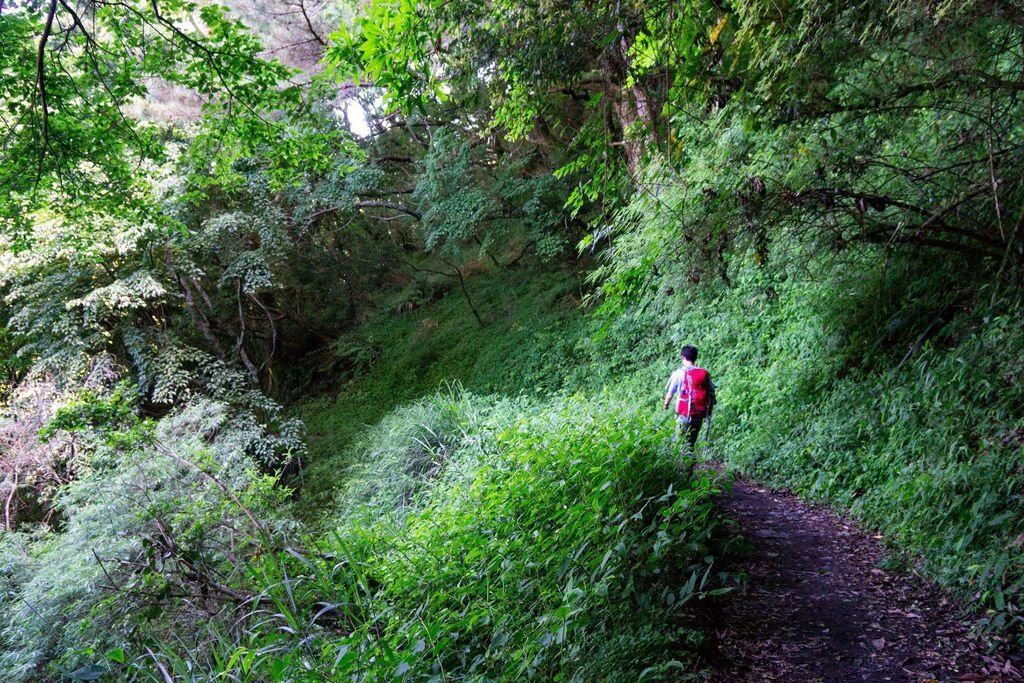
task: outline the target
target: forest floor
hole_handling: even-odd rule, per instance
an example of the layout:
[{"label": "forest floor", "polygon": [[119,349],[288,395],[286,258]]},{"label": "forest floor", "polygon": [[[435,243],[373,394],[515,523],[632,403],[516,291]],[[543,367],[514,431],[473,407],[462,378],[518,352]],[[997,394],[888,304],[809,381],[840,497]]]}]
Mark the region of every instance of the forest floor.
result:
[{"label": "forest floor", "polygon": [[743,586],[710,606],[708,617],[713,621],[713,636],[707,655],[713,672],[708,681],[852,682],[857,681],[988,681],[999,682],[1024,680],[1020,658],[998,650],[990,654],[982,641],[970,635],[971,616],[962,614],[951,597],[912,572],[888,569],[887,554],[881,540],[825,508],[809,505],[792,494],[770,490],[745,479],[737,479],[731,491],[719,500],[724,512],[736,520],[751,549],[730,568],[748,576]]}]

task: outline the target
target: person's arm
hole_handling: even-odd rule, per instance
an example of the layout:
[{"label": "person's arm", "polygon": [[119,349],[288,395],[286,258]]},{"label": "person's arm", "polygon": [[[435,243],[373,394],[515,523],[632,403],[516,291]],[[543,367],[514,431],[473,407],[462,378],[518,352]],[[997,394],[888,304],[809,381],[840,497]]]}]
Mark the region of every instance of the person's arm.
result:
[{"label": "person's arm", "polygon": [[672,374],[666,388],[666,393],[663,402],[663,409],[668,409],[671,401],[678,389],[675,374]]}]

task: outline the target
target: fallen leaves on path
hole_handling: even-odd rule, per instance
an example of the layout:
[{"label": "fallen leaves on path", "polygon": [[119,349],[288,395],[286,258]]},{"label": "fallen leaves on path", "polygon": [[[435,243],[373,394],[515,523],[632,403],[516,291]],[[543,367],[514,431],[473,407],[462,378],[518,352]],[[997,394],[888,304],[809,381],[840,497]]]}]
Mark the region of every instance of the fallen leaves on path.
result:
[{"label": "fallen leaves on path", "polygon": [[740,479],[720,502],[723,511],[737,520],[738,531],[749,540],[753,550],[732,569],[749,577],[743,586],[710,604],[705,618],[713,623],[714,639],[708,655],[713,671],[709,682],[750,681],[822,682],[895,681],[919,683],[959,681],[1009,682],[1023,680],[1020,661],[1004,652],[988,653],[987,645],[971,633],[968,618],[939,589],[913,574],[883,569],[885,553],[879,535],[866,533],[824,508],[808,505],[788,493],[775,492]]}]

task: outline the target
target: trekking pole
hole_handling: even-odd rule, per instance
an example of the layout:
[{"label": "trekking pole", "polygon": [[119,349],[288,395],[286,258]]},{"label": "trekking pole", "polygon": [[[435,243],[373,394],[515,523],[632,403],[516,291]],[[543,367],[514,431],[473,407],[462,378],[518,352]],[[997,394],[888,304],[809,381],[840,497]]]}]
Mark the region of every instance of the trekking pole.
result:
[{"label": "trekking pole", "polygon": [[711,446],[712,426],[712,417],[709,415],[707,419],[707,427],[706,427],[704,439],[701,450],[701,461],[707,461],[707,457]]}]

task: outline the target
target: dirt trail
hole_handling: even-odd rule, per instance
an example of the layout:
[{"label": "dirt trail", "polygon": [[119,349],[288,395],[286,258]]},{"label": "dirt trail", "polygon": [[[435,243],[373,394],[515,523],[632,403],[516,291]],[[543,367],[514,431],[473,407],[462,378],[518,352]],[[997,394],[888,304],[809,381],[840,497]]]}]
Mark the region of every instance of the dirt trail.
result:
[{"label": "dirt trail", "polygon": [[710,609],[715,635],[708,655],[715,672],[709,681],[853,682],[858,681],[1021,681],[1021,662],[1002,653],[987,655],[982,644],[970,637],[967,622],[958,616],[956,607],[938,589],[913,575],[879,568],[885,553],[880,541],[823,508],[809,506],[790,494],[774,492],[739,479],[730,494],[719,501],[724,511],[739,522],[740,531],[752,546],[751,553],[732,568],[748,575],[747,585],[722,598]]}]

